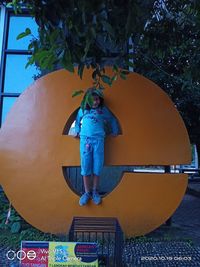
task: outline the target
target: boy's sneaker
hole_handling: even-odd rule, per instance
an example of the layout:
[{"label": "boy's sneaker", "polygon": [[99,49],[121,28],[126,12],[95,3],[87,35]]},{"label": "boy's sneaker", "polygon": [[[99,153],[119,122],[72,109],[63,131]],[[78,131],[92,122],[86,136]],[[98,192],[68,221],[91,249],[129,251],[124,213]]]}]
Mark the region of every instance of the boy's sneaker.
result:
[{"label": "boy's sneaker", "polygon": [[90,198],[91,197],[89,192],[85,192],[80,198],[79,203],[80,206],[83,206],[87,204]]},{"label": "boy's sneaker", "polygon": [[94,204],[99,205],[101,202],[101,197],[98,192],[94,191],[93,191],[92,195],[92,199],[94,203]]}]

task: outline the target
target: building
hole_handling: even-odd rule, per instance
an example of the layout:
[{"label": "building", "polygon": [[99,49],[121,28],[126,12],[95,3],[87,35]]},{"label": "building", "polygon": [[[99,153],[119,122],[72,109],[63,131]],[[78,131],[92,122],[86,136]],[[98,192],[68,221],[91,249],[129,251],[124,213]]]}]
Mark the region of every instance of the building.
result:
[{"label": "building", "polygon": [[[4,122],[8,112],[15,102],[20,94],[34,81],[34,76],[38,75],[39,71],[37,70],[36,66],[33,65],[26,68],[27,60],[30,54],[28,50],[28,45],[30,40],[33,36],[37,36],[37,25],[33,18],[25,12],[25,13],[16,15],[11,9],[1,6],[0,11],[0,78],[0,125]],[[25,31],[26,28],[30,28],[33,35],[28,36],[19,40],[15,39],[20,33]]]}]

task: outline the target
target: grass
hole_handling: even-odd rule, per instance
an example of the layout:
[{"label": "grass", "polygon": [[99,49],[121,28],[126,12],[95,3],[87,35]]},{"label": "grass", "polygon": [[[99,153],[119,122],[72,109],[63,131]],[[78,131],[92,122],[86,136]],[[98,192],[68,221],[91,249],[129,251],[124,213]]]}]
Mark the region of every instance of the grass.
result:
[{"label": "grass", "polygon": [[22,240],[25,241],[50,241],[66,241],[66,237],[64,236],[57,236],[49,233],[44,233],[30,226],[31,227],[18,233],[12,233],[8,230],[4,230],[0,229],[0,246],[2,247],[6,247],[14,249],[19,249]]}]

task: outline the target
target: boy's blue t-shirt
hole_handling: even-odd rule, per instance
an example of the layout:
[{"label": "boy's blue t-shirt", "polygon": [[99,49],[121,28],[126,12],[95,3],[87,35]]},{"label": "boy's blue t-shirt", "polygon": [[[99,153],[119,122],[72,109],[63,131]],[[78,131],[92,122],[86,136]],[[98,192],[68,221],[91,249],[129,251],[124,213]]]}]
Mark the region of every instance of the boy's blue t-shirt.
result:
[{"label": "boy's blue t-shirt", "polygon": [[110,111],[104,106],[105,107],[94,108],[96,109],[84,110],[84,111],[80,108],[77,115],[75,125],[75,132],[81,136],[92,137],[105,137],[106,133],[105,126],[109,124],[111,131],[112,134],[117,135],[119,132],[119,126],[117,121]]}]

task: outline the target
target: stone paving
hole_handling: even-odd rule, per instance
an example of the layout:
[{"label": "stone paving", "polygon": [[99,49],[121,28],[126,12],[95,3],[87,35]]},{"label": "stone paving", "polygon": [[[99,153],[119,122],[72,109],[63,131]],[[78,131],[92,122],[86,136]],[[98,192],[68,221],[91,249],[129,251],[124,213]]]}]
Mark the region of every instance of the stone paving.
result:
[{"label": "stone paving", "polygon": [[200,250],[197,248],[192,246],[190,243],[182,241],[171,241],[173,240],[168,241],[157,241],[135,242],[130,242],[130,244],[126,244],[124,251],[124,259],[125,265],[126,267],[149,266],[147,267],[156,266],[180,266],[187,267],[200,266]]},{"label": "stone paving", "polygon": [[[128,240],[124,245],[123,260],[125,267],[152,267],[150,266],[162,267],[175,266],[186,267],[200,266],[200,198],[195,196],[185,195],[180,205],[172,217],[172,225],[170,226],[163,225],[145,237],[137,240],[135,239]],[[6,261],[6,253],[10,248],[6,248],[2,246],[0,249],[0,267],[19,267],[18,261]],[[194,183],[191,188],[195,189]],[[197,188],[199,189],[199,183]]]},{"label": "stone paving", "polygon": [[[137,266],[145,267],[158,266],[165,267],[170,266],[187,267],[200,266],[200,198],[189,195],[185,195],[180,205],[172,217],[172,222],[171,226],[164,225],[147,235],[147,239],[141,240],[137,242],[133,241],[133,240],[125,245],[124,252],[124,261],[126,267],[139,267]],[[196,186],[193,183],[191,187],[199,193],[200,186],[199,182]]]}]

